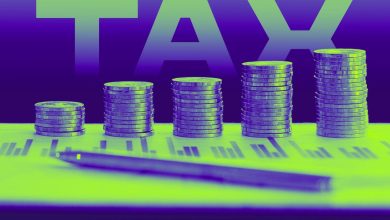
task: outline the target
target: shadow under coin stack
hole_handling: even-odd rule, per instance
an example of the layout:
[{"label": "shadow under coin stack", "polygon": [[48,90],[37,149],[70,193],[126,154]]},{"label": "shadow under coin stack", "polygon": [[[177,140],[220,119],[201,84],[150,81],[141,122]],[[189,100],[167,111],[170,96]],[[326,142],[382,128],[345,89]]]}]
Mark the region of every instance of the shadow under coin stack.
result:
[{"label": "shadow under coin stack", "polygon": [[316,71],[317,91],[316,95],[317,109],[317,134],[320,136],[334,138],[355,138],[364,136],[368,125],[368,118],[367,97],[368,91],[366,81],[367,70],[366,61],[366,53],[364,50],[350,49],[323,49],[314,51],[316,66]]},{"label": "shadow under coin stack", "polygon": [[154,112],[153,101],[153,84],[149,82],[111,82],[105,84],[104,87],[105,122],[104,129],[106,135],[115,137],[134,138],[147,137],[153,135]]},{"label": "shadow under coin stack", "polygon": [[293,90],[292,85],[293,68],[291,62],[279,61],[257,61],[253,62],[243,63],[242,68],[242,115],[242,135],[249,137],[261,138],[274,137],[287,137],[291,135],[292,109],[293,108],[292,101]]},{"label": "shadow under coin stack", "polygon": [[48,102],[42,102],[35,104],[36,116],[35,124],[36,134],[38,135],[54,137],[70,137],[83,135],[85,132],[84,128],[85,120],[85,108],[83,104],[77,102],[55,101],[50,101]]},{"label": "shadow under coin stack", "polygon": [[218,137],[222,135],[223,125],[223,100],[221,88],[222,84],[222,80],[217,78],[195,77],[186,77],[184,78],[179,78],[173,79],[172,85],[174,96],[174,117],[173,121],[174,127],[174,135],[176,136],[190,138],[207,138]]}]

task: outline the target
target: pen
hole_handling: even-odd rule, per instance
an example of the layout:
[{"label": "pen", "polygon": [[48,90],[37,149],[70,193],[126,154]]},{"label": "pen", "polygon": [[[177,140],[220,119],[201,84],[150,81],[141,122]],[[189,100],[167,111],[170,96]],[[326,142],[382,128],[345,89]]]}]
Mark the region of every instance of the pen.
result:
[{"label": "pen", "polygon": [[147,158],[142,158],[127,156],[123,156],[77,151],[57,152],[57,158],[61,160],[75,165],[99,168],[110,169],[133,172],[146,172],[166,175],[191,177],[209,180],[218,180],[234,184],[256,186],[261,186],[294,190],[315,191],[319,192],[324,191],[329,191],[331,188],[331,177],[325,176],[285,172],[244,168],[186,162]]}]

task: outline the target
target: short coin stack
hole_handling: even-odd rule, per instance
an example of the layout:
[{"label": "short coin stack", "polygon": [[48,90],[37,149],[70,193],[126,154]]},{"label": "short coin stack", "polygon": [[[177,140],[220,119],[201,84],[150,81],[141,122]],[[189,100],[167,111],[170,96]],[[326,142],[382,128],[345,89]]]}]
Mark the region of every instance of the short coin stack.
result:
[{"label": "short coin stack", "polygon": [[85,108],[83,104],[78,102],[56,101],[49,101],[47,102],[41,102],[35,104],[36,116],[35,124],[36,134],[38,135],[54,137],[70,137],[83,135],[85,132],[84,128],[85,118]]},{"label": "short coin stack", "polygon": [[249,137],[261,138],[274,137],[287,137],[291,135],[292,107],[292,99],[293,91],[292,84],[293,68],[291,62],[281,61],[256,61],[243,63],[242,68],[242,111],[241,115],[242,121],[242,135]]},{"label": "short coin stack", "polygon": [[187,77],[183,78],[179,78],[173,79],[172,86],[174,97],[174,116],[173,120],[174,128],[174,136],[192,138],[208,138],[221,136],[223,128],[223,100],[221,88],[222,84],[222,80],[217,78],[197,77]]},{"label": "short coin stack", "polygon": [[154,114],[153,99],[153,84],[149,82],[133,82],[112,82],[104,84],[104,102],[105,112],[104,110],[105,118],[104,129],[106,135],[115,137],[134,138],[147,137],[153,135]]},{"label": "short coin stack", "polygon": [[367,70],[366,59],[366,53],[364,50],[352,49],[322,49],[314,51],[316,66],[316,71],[317,91],[316,95],[317,105],[317,134],[320,136],[335,138],[351,138],[364,136],[368,125],[368,120],[367,97],[368,91],[366,81]]}]

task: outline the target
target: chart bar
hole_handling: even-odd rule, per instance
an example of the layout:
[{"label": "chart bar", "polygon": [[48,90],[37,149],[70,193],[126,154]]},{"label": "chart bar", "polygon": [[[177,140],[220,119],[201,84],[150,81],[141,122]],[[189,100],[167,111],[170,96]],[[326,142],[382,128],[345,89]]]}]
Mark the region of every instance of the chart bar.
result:
[{"label": "chart bar", "polygon": [[13,156],[19,156],[22,150],[21,148],[16,148],[14,152]]},{"label": "chart bar", "polygon": [[238,146],[237,142],[232,141],[230,142],[236,154],[239,158],[244,158],[244,156],[239,146]]},{"label": "chart bar", "polygon": [[378,158],[372,151],[365,147],[363,149],[362,147],[362,152],[363,150],[366,154],[367,155],[368,155],[372,158]]},{"label": "chart bar", "polygon": [[352,152],[350,153],[352,157],[356,158],[360,158],[363,157],[359,154],[355,152]]},{"label": "chart bar", "polygon": [[369,157],[364,153],[366,152],[364,152],[358,147],[353,147],[354,151],[355,149],[359,155],[363,158],[364,158],[368,159]]},{"label": "chart bar", "polygon": [[143,137],[141,138],[140,139],[142,150],[143,153],[147,153],[149,152],[148,147],[148,143],[146,138]]},{"label": "chart bar", "polygon": [[258,156],[258,157],[263,158],[263,154],[260,150],[258,146],[259,145],[254,144],[251,144],[252,149],[255,151]]},{"label": "chart bar", "polygon": [[48,154],[52,157],[55,157],[57,149],[58,143],[59,142],[58,139],[53,139],[51,143],[50,150],[50,154]]},{"label": "chart bar", "polygon": [[101,140],[100,143],[100,149],[102,150],[106,150],[107,148],[107,141],[105,140]]},{"label": "chart bar", "polygon": [[231,148],[227,148],[227,151],[230,156],[230,158],[237,158],[235,154],[233,149]]},{"label": "chart bar", "polygon": [[172,138],[169,137],[167,138],[166,139],[168,146],[169,151],[171,155],[176,155],[176,152]]},{"label": "chart bar", "polygon": [[279,144],[276,140],[275,138],[269,137],[268,139],[269,141],[278,152],[280,153],[281,157],[287,157],[287,155],[284,150],[283,150]]},{"label": "chart bar", "polygon": [[325,155],[325,157],[332,158],[332,156],[325,148],[321,147],[318,148],[320,152],[322,152],[323,155]]},{"label": "chart bar", "polygon": [[0,155],[2,155],[6,152],[8,147],[8,143],[3,143],[0,149]]},{"label": "chart bar", "polygon": [[126,141],[126,150],[129,151],[133,151],[133,142],[131,141]]},{"label": "chart bar", "polygon": [[222,157],[227,158],[228,158],[228,156],[224,148],[225,147],[219,146],[218,149],[220,153],[222,156]]},{"label": "chart bar", "polygon": [[314,151],[314,154],[319,158],[323,159],[324,157],[320,151]]},{"label": "chart bar", "polygon": [[259,149],[263,152],[266,157],[272,158],[272,156],[270,152],[268,150],[265,145],[261,144],[260,144],[258,145],[257,145]]},{"label": "chart bar", "polygon": [[317,157],[312,150],[306,150],[307,155],[309,155],[309,157],[314,158],[316,158]]},{"label": "chart bar", "polygon": [[211,150],[216,158],[220,158],[220,155],[216,148],[217,147],[211,147]]},{"label": "chart bar", "polygon": [[9,147],[6,153],[6,156],[11,156],[12,155],[14,150],[16,146],[16,143],[11,143],[9,146]]},{"label": "chart bar", "polygon": [[200,157],[200,153],[199,152],[198,147],[194,146],[191,146],[191,148],[192,152],[195,157]]},{"label": "chart bar", "polygon": [[296,148],[294,149],[296,150],[305,158],[309,157],[308,156],[305,152],[297,143],[293,141],[289,141],[290,145],[294,147],[292,148]]},{"label": "chart bar", "polygon": [[31,139],[27,139],[24,146],[22,153],[21,151],[21,156],[27,156],[32,145],[33,140]]},{"label": "chart bar", "polygon": [[352,155],[348,152],[347,152],[345,148],[339,148],[339,149],[343,154],[349,158],[352,158]]},{"label": "chart bar", "polygon": [[183,147],[185,155],[191,157],[192,155],[192,153],[190,147],[186,146]]}]

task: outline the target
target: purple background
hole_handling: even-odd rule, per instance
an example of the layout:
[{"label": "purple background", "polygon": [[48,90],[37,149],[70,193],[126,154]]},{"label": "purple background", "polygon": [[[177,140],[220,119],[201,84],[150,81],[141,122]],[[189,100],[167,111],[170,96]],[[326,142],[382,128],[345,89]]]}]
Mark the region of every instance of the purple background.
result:
[{"label": "purple background", "polygon": [[[0,122],[34,122],[34,102],[49,100],[73,100],[85,102],[87,109],[87,122],[103,122],[102,83],[107,81],[124,80],[150,80],[156,83],[155,94],[156,122],[171,122],[171,99],[170,78],[180,76],[208,76],[207,63],[198,61],[166,62],[159,78],[136,78],[132,76],[162,0],[140,0],[139,19],[102,19],[100,35],[100,56],[101,72],[99,77],[79,77],[74,72],[74,21],[70,19],[35,19],[35,0],[0,0],[0,95],[2,103],[0,110]],[[375,122],[390,122],[390,113],[387,105],[390,100],[390,91],[388,87],[390,80],[390,53],[390,2],[383,0],[354,0],[350,8],[339,27],[333,39],[337,47],[361,48],[368,50],[368,76],[370,121]],[[257,59],[268,39],[248,2],[241,0],[209,0],[228,49],[236,67],[237,73],[235,79],[224,79],[225,121],[240,121],[240,87],[238,70],[241,62]],[[314,84],[313,72],[314,66],[310,53],[306,50],[293,50],[287,59],[295,62],[294,90],[294,112],[293,118],[295,122],[315,121]],[[324,0],[278,0],[279,5],[292,29],[309,29]],[[174,40],[193,40],[190,22],[183,19]],[[237,14],[238,18],[232,17],[232,10]]]}]

